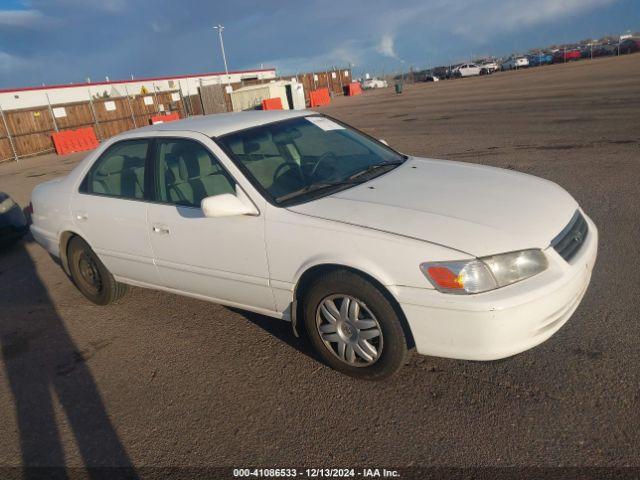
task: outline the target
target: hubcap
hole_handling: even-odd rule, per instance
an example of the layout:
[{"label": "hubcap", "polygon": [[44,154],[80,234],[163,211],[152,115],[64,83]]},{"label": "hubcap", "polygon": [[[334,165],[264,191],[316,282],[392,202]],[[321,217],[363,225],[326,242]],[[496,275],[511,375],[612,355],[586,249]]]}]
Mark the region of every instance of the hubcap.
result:
[{"label": "hubcap", "polygon": [[383,339],[382,330],[378,321],[365,303],[355,297],[348,295],[338,294],[326,297],[318,307],[316,315],[316,325],[320,336],[326,348],[339,359],[350,366],[363,367],[369,366],[376,362],[380,356],[383,346]]},{"label": "hubcap", "polygon": [[86,252],[82,252],[78,261],[78,268],[80,275],[80,280],[86,289],[93,294],[99,294],[102,288],[102,280],[96,263],[92,256],[87,254]]}]

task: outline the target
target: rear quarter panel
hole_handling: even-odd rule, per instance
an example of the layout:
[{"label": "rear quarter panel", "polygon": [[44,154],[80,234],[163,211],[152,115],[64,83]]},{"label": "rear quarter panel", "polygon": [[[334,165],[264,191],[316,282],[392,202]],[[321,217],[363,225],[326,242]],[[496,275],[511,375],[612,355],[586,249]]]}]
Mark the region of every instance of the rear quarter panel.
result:
[{"label": "rear quarter panel", "polygon": [[69,186],[68,177],[39,184],[33,191],[31,200],[33,207],[31,231],[35,240],[53,255],[60,257],[59,246],[61,233],[68,229],[73,229],[73,224],[71,218],[70,203],[71,193]]},{"label": "rear quarter panel", "polygon": [[96,150],[90,153],[66,176],[51,180],[38,185],[34,188],[31,198],[33,208],[31,232],[37,242],[53,255],[60,257],[60,241],[62,233],[66,231],[76,231],[71,213],[71,199],[86,171],[101,152],[108,146],[104,143]]}]

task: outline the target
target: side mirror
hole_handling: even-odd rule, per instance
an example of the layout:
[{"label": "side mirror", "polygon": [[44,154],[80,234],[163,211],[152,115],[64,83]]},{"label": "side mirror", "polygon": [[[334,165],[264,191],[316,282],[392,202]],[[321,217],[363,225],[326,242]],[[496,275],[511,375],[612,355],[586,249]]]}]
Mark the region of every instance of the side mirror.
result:
[{"label": "side mirror", "polygon": [[241,190],[238,189],[238,196],[231,194],[223,194],[207,197],[202,200],[201,205],[202,210],[205,216],[211,218],[216,218],[232,216],[249,215],[258,215],[258,211],[252,203]]},{"label": "side mirror", "polygon": [[388,142],[387,141],[383,139],[379,139],[379,142],[383,143],[385,145],[389,146]]}]

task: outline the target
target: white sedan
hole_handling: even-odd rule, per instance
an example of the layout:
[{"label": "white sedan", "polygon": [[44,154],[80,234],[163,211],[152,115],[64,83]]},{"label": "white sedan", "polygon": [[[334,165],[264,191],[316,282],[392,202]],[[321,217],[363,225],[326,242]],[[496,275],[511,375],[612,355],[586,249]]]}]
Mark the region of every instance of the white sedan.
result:
[{"label": "white sedan", "polygon": [[404,364],[408,352],[462,359],[489,360],[511,356],[541,343],[561,328],[578,306],[588,286],[597,251],[597,229],[573,198],[555,183],[520,173],[485,166],[407,156],[336,120],[312,112],[256,111],[200,117],[147,127],[115,136],[85,158],[68,176],[39,185],[33,192],[33,235],[52,255],[57,256],[79,290],[91,301],[102,306],[120,298],[130,285],[159,289],[244,309],[292,322],[295,332],[304,332],[324,362],[349,375],[372,380],[390,376]]},{"label": "white sedan", "polygon": [[454,76],[461,77],[479,76],[481,73],[482,68],[475,64],[471,63],[469,64],[464,64],[459,66],[455,68],[453,72]]},{"label": "white sedan", "polygon": [[366,79],[362,84],[362,88],[366,90],[371,89],[383,88],[387,88],[389,83],[385,80],[379,79],[373,78],[375,79]]}]

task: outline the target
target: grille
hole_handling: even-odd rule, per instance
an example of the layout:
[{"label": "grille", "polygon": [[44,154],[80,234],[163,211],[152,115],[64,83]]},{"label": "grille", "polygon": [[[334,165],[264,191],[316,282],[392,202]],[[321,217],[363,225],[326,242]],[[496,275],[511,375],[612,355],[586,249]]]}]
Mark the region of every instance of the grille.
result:
[{"label": "grille", "polygon": [[552,240],[551,245],[565,261],[569,262],[579,251],[587,238],[588,232],[588,225],[582,214],[577,210],[568,225]]}]

